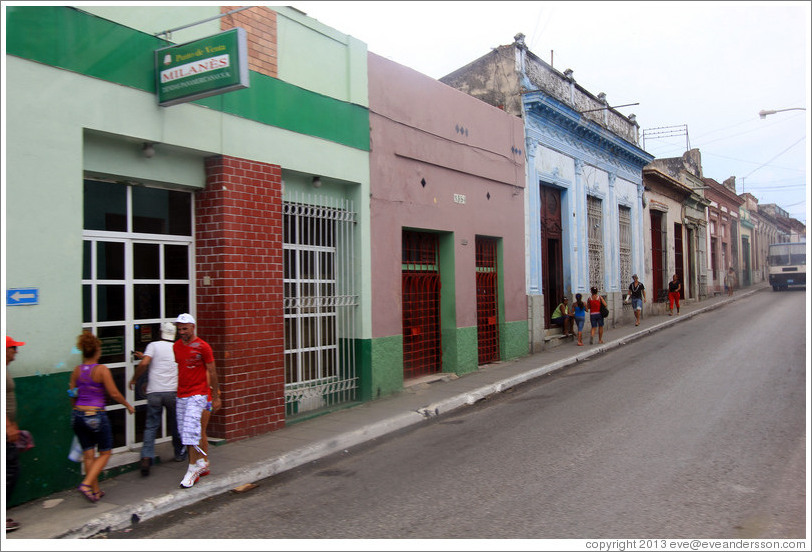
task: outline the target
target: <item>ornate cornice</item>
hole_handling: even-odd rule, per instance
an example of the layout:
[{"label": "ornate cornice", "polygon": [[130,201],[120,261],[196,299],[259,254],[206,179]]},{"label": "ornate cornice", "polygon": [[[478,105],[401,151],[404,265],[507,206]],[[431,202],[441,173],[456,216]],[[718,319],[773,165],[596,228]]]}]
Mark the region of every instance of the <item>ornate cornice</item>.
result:
[{"label": "ornate cornice", "polygon": [[617,136],[598,124],[584,117],[571,108],[540,91],[533,91],[523,95],[526,115],[541,129],[556,130],[565,134],[569,138],[568,143],[585,143],[605,155],[619,159],[639,170],[644,166],[654,160],[654,156]]}]

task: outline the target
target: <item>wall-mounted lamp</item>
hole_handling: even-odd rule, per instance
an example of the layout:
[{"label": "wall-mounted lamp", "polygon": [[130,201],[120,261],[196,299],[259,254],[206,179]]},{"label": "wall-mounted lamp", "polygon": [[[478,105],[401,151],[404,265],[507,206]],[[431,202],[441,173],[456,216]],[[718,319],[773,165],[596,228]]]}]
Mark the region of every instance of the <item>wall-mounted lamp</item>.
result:
[{"label": "wall-mounted lamp", "polygon": [[312,186],[315,188],[320,188],[322,184],[321,180],[319,176],[314,176],[312,180]]},{"label": "wall-mounted lamp", "polygon": [[150,158],[154,157],[155,153],[154,144],[149,142],[144,142],[142,148],[142,153],[145,158]]}]

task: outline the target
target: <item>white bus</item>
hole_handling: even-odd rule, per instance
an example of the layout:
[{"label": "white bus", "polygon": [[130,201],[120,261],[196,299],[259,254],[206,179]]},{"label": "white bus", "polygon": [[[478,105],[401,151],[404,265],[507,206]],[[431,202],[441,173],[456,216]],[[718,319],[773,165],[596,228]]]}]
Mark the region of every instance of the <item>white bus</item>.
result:
[{"label": "white bus", "polygon": [[790,287],[806,287],[806,242],[793,242],[791,243],[778,243],[770,245],[767,260],[769,268],[769,282],[774,291],[786,290]]}]

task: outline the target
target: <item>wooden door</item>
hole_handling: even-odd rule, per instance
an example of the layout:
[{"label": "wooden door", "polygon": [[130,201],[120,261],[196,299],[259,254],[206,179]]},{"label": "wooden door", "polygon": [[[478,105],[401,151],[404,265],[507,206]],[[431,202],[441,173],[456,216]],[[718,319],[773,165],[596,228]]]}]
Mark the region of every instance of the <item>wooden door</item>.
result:
[{"label": "wooden door", "polygon": [[549,327],[550,318],[553,311],[560,301],[564,294],[563,277],[562,241],[561,190],[546,186],[541,186],[541,201],[540,218],[542,270],[542,291],[544,295],[545,313],[545,327]]}]

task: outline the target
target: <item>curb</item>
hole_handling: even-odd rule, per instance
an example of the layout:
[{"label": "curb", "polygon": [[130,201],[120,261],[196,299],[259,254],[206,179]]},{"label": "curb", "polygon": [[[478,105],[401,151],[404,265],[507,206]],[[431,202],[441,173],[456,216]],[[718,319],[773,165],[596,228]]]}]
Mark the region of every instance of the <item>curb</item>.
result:
[{"label": "curb", "polygon": [[271,459],[233,470],[228,474],[210,478],[207,485],[186,490],[179,490],[146,500],[138,505],[120,507],[88,521],[81,527],[69,531],[55,538],[90,538],[100,533],[124,529],[140,522],[169,513],[211,497],[227,493],[239,484],[264,479],[295,468],[347,448],[353,447],[469,405],[527,382],[557,371],[664,329],[703,313],[720,308],[732,302],[763,290],[759,288],[741,292],[734,297],[673,318],[565,359],[551,363],[482,387],[476,390],[463,393],[430,404],[424,407],[374,422],[360,429],[344,433],[292,451]]}]

